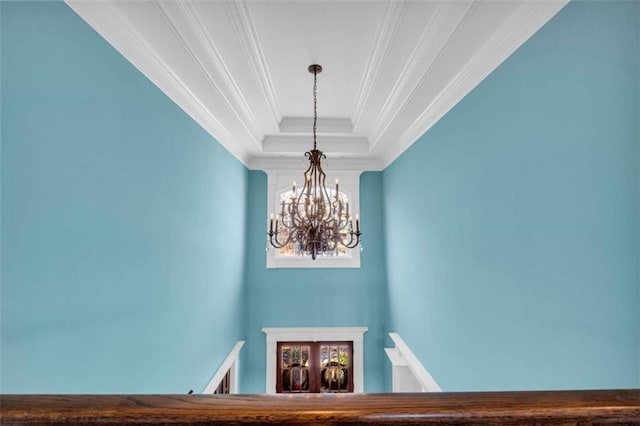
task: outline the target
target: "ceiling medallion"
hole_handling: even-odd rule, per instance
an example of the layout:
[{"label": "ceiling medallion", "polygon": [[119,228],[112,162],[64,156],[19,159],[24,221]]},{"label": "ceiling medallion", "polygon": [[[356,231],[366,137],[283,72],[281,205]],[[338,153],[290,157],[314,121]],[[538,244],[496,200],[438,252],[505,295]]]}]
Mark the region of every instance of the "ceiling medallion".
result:
[{"label": "ceiling medallion", "polygon": [[313,149],[304,154],[309,160],[309,165],[304,174],[304,187],[299,191],[294,180],[289,196],[280,202],[278,216],[271,215],[268,235],[270,244],[278,249],[291,244],[300,255],[310,256],[314,260],[319,256],[336,256],[340,247],[355,248],[360,242],[361,233],[358,215],[356,217],[354,230],[352,217],[349,210],[349,201],[339,192],[339,183],[336,178],[335,190],[325,187],[326,175],[322,168],[321,161],[327,157],[317,147],[316,127],[317,123],[317,74],[323,70],[320,65],[315,64],[308,66],[308,71],[314,75],[313,98],[314,119],[313,124]]}]

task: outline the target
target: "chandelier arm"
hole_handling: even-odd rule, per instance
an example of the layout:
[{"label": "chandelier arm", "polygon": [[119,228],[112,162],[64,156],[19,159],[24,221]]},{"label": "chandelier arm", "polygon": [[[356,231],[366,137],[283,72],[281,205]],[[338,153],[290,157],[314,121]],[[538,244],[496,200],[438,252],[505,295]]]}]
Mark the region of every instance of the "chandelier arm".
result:
[{"label": "chandelier arm", "polygon": [[315,150],[312,153],[313,164],[311,166],[311,175],[313,183],[312,187],[313,197],[316,201],[316,219],[319,221],[326,222],[331,220],[333,215],[331,209],[332,203],[326,185],[326,175],[322,169],[321,160],[327,158],[320,150]]},{"label": "chandelier arm", "polygon": [[333,232],[329,231],[329,238],[327,238],[328,242],[327,241],[327,245],[330,251],[334,251],[335,252],[337,250],[339,238],[338,240]]},{"label": "chandelier arm", "polygon": [[321,181],[320,187],[321,197],[323,201],[322,204],[325,210],[322,218],[326,221],[331,221],[334,215],[331,208],[332,205],[330,196],[328,191],[325,185],[326,181],[326,176],[320,167],[320,175],[319,177]]},{"label": "chandelier arm", "polygon": [[359,243],[360,245],[360,240],[359,238],[351,244],[347,245],[344,245],[344,247],[348,249],[352,249],[358,246]]},{"label": "chandelier arm", "polygon": [[345,230],[348,223],[345,217],[341,215],[339,215],[335,221],[335,225],[338,231],[340,231]]},{"label": "chandelier arm", "polygon": [[[348,243],[342,243],[343,246],[350,249],[355,248],[360,242],[360,233],[353,233]],[[355,239],[354,241],[354,237],[355,235]]]},{"label": "chandelier arm", "polygon": [[338,229],[342,230],[346,228],[349,222],[347,213],[345,213],[345,205],[342,201],[338,200],[338,201],[334,202],[334,211],[336,211],[335,220]]},{"label": "chandelier arm", "polygon": [[268,234],[270,238],[270,242],[272,246],[279,249],[287,245],[288,243],[288,239],[284,242],[280,242],[278,239],[278,234],[272,231],[271,230]]},{"label": "chandelier arm", "polygon": [[287,203],[287,217],[289,220],[288,225],[285,221],[286,228],[291,229],[295,228],[296,220],[295,213],[294,208],[295,210],[295,205],[291,203]]},{"label": "chandelier arm", "polygon": [[353,241],[353,235],[351,234],[342,234],[342,233],[338,235],[337,242],[341,245],[345,247],[348,247]]}]

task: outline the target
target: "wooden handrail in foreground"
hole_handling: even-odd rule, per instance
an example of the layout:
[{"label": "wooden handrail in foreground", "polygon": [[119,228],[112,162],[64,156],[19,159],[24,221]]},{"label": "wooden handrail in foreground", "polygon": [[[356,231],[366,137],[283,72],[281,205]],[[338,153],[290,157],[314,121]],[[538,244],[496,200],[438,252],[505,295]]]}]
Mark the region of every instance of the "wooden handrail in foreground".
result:
[{"label": "wooden handrail in foreground", "polygon": [[631,390],[505,392],[390,394],[234,395],[0,395],[0,425],[48,425],[97,423],[106,424],[187,424],[191,425],[246,424],[437,424],[590,424],[595,423],[640,424],[640,389]]}]

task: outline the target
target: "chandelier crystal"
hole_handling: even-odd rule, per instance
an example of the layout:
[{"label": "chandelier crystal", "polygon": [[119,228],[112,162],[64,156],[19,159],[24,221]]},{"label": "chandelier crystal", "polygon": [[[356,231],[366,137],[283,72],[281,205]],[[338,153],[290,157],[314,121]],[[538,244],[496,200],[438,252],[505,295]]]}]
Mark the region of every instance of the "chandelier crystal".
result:
[{"label": "chandelier crystal", "polygon": [[278,249],[290,244],[294,244],[298,253],[311,256],[314,261],[318,255],[336,255],[341,245],[345,248],[355,248],[360,242],[361,233],[359,219],[357,214],[354,227],[348,201],[340,195],[338,180],[336,178],[335,192],[325,186],[326,175],[322,168],[321,161],[327,157],[317,147],[316,127],[317,123],[317,74],[323,70],[320,65],[313,64],[307,69],[314,75],[313,98],[314,113],[313,128],[313,149],[304,154],[309,160],[309,165],[304,174],[304,187],[299,191],[294,181],[288,197],[279,203],[277,216],[271,215],[268,235],[270,244]]}]

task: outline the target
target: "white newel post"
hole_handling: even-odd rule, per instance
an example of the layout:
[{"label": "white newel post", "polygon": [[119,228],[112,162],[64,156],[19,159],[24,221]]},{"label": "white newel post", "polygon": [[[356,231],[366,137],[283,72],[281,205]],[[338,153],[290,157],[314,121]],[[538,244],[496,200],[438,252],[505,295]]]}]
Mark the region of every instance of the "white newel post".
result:
[{"label": "white newel post", "polygon": [[442,390],[430,374],[397,333],[388,333],[396,346],[395,348],[384,348],[392,365],[392,392],[442,392]]}]

